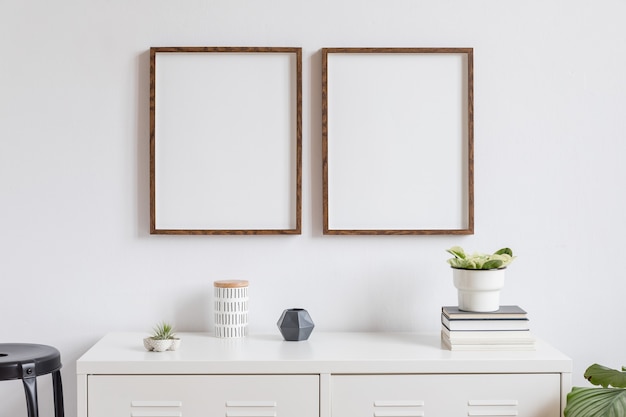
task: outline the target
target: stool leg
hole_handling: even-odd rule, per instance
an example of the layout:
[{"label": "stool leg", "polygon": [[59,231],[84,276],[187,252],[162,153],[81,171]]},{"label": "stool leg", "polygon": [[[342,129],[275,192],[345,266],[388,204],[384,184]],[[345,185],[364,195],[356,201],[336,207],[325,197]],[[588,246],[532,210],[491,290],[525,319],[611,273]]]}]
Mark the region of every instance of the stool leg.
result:
[{"label": "stool leg", "polygon": [[64,417],[64,413],[63,392],[62,387],[61,372],[57,370],[52,373],[53,389],[54,395],[54,399],[55,417]]},{"label": "stool leg", "polygon": [[27,405],[28,417],[38,417],[37,392],[36,377],[29,377],[27,378],[23,378],[23,383],[25,391]]}]

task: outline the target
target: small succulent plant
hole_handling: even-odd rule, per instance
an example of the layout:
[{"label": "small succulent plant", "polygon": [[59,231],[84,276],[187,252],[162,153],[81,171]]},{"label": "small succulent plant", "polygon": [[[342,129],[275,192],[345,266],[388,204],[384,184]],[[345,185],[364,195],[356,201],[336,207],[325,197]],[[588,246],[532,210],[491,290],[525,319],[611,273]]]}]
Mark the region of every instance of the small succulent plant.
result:
[{"label": "small succulent plant", "polygon": [[157,325],[153,329],[153,333],[152,338],[156,340],[164,340],[175,339],[176,335],[174,334],[174,330],[172,325],[167,322],[163,321]]},{"label": "small succulent plant", "polygon": [[453,268],[462,269],[481,270],[500,269],[505,268],[512,262],[514,258],[512,250],[509,248],[503,248],[492,254],[476,253],[469,255],[465,253],[464,249],[458,246],[454,246],[446,251],[454,256],[447,261]]}]

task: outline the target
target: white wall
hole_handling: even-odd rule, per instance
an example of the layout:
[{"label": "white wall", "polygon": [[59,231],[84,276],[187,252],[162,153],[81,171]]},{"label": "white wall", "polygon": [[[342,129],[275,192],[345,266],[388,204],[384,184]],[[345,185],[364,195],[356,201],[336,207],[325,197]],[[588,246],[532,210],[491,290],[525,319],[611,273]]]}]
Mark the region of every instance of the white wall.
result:
[{"label": "white wall", "polygon": [[[626,177],[626,53],[626,3],[619,0],[528,0],[524,1],[466,0],[254,0],[91,0],[0,0],[0,341],[29,341],[55,345],[63,352],[65,392],[69,417],[75,415],[75,360],[104,334],[111,331],[148,331],[159,319],[171,319],[181,331],[210,331],[209,303],[213,279],[244,278],[251,282],[251,332],[275,332],[275,323],[284,307],[307,307],[320,331],[355,330],[438,331],[440,306],[456,302],[444,249],[457,243],[471,250],[492,250],[508,244],[519,256],[509,270],[502,302],[524,306],[530,315],[534,332],[574,358],[574,383],[583,385],[582,371],[593,361],[616,367],[626,364],[623,348],[626,336],[621,327],[624,282],[622,246],[626,232],[626,199],[623,182]],[[148,49],[152,46],[301,46],[303,50],[304,212],[302,236],[149,236],[148,119]],[[321,236],[321,48],[335,46],[471,46],[475,54],[475,165],[476,233],[472,236]],[[21,386],[14,385],[14,397],[7,382],[0,384],[2,417],[24,412]]]}]

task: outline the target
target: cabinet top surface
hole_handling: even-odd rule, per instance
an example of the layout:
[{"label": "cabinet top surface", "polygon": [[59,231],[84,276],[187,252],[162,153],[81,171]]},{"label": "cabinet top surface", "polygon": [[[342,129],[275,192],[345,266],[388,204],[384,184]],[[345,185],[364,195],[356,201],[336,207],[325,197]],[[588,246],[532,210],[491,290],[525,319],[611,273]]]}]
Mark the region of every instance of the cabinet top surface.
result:
[{"label": "cabinet top surface", "polygon": [[111,333],[102,338],[77,361],[77,374],[243,374],[394,373],[571,373],[571,359],[541,340],[537,341],[537,349],[533,351],[450,351],[442,348],[439,334],[394,333],[332,333],[314,332],[307,341],[293,342],[284,341],[280,334],[252,335],[237,339],[220,339],[208,333],[180,333],[181,345],[177,351],[151,352],[144,350],[142,339],[147,335],[140,333]]}]

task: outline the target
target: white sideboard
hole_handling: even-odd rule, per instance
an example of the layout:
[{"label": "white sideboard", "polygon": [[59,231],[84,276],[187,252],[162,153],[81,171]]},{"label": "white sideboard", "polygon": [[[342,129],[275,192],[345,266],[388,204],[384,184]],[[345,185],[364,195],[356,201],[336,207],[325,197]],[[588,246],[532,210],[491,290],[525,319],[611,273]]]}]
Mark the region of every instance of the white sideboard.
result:
[{"label": "white sideboard", "polygon": [[100,340],[77,361],[78,417],[272,417],[416,417],[491,416],[560,417],[571,386],[572,360],[540,339],[536,351],[449,351],[441,348],[439,336],[408,333],[313,333],[308,341],[286,342],[278,333],[270,335],[252,335],[239,339],[219,339],[210,334],[195,333],[181,334],[182,344],[178,350],[158,353],[144,350],[141,333],[111,333]]}]

